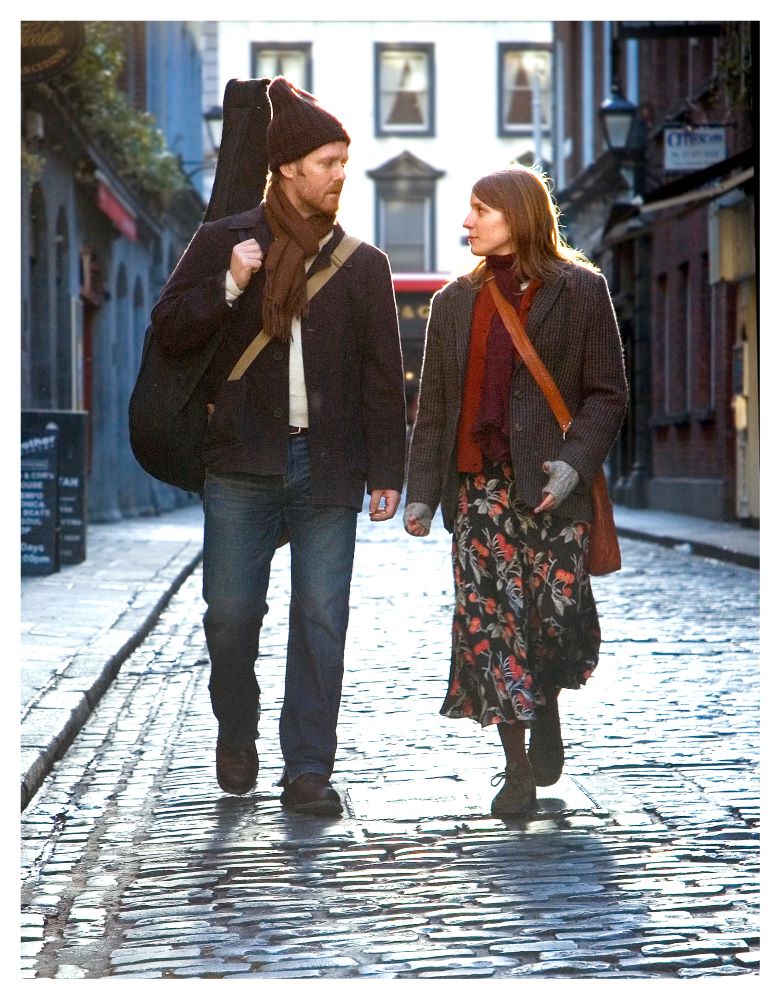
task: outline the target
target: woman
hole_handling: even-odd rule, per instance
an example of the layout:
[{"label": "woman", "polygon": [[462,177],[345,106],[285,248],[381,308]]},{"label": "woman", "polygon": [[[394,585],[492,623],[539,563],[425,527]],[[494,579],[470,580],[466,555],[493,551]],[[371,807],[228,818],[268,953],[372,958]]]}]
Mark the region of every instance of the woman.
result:
[{"label": "woman", "polygon": [[[493,815],[518,815],[534,808],[537,786],[553,785],[562,773],[563,751],[557,701],[560,688],[580,688],[597,666],[601,631],[585,562],[591,513],[590,488],[617,434],[626,408],[627,390],[620,337],[606,282],[595,266],[561,239],[556,208],[542,174],[519,166],[488,175],[474,184],[465,225],[472,254],[483,258],[473,272],[448,284],[433,297],[427,330],[418,414],[411,438],[405,528],[418,538],[429,534],[433,513],[441,503],[444,524],[453,534],[455,602],[450,680],[441,715],[497,725],[506,760],[503,785],[490,806]],[[491,280],[515,307],[533,345],[550,372],[574,419],[563,436],[543,392],[513,347],[490,293]],[[527,754],[525,729],[532,730]]]}]

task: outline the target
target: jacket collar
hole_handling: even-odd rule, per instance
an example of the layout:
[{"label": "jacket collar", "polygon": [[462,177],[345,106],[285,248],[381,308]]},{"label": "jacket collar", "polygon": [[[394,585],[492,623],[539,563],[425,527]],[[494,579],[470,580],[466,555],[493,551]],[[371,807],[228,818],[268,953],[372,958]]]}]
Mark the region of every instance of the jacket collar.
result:
[{"label": "jacket collar", "polygon": [[332,253],[345,234],[339,223],[335,223],[333,231],[331,236],[327,243],[321,248],[307,272],[307,277],[310,277],[318,272],[329,266]]},{"label": "jacket collar", "polygon": [[[466,371],[474,305],[478,292],[467,274],[456,279],[450,287],[449,296],[453,319],[453,329],[452,344],[458,369],[462,380]],[[565,266],[554,280],[543,284],[536,293],[527,320],[527,332],[531,339],[554,305],[566,284],[569,268]]]},{"label": "jacket collar", "polygon": [[534,330],[542,323],[561,293],[566,284],[570,265],[566,265],[561,270],[558,276],[552,281],[543,283],[536,293],[527,318],[527,333]]},{"label": "jacket collar", "polygon": [[273,235],[266,219],[262,203],[247,211],[233,216],[228,223],[228,229],[232,231],[240,230],[249,235],[244,238],[254,237],[264,250],[273,242]]},{"label": "jacket collar", "polygon": [[[536,293],[527,320],[527,332],[532,338],[532,331],[538,328],[553,307],[569,279],[570,271],[573,265],[566,264],[561,269],[559,274],[551,281],[543,283]],[[457,290],[459,304],[458,308],[467,308],[471,311],[477,293],[468,276],[461,276],[454,283]]]}]

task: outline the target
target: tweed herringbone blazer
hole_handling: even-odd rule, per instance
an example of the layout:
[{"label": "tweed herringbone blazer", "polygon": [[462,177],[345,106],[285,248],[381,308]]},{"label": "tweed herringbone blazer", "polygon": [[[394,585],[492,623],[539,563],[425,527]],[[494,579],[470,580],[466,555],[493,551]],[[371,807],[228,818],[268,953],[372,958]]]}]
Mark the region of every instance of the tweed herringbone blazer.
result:
[{"label": "tweed herringbone blazer", "polygon": [[[592,516],[590,486],[602,466],[617,435],[625,413],[628,394],[620,335],[605,277],[577,264],[566,264],[557,278],[542,285],[536,294],[527,321],[526,332],[557,385],[574,419],[564,438],[544,395],[523,362],[519,360],[512,376],[510,407],[511,451],[514,474],[514,501],[527,509],[537,507],[548,479],[542,462],[559,459],[571,465],[580,475],[579,487],[555,510],[560,517],[589,521]],[[466,276],[454,280],[433,296],[427,328],[417,416],[408,453],[407,502],[424,502],[433,512],[441,503],[444,525],[452,531],[460,483],[456,462],[456,439],[462,401],[473,313],[477,290]]]}]

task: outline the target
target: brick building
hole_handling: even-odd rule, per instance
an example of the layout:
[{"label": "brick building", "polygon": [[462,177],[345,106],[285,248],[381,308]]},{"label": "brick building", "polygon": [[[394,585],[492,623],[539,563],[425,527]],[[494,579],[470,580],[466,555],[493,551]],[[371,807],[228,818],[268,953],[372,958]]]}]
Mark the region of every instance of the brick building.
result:
[{"label": "brick building", "polygon": [[[610,464],[613,495],[620,502],[755,524],[759,517],[759,435],[755,252],[754,89],[759,33],[755,22],[707,22],[557,22],[555,26],[556,92],[554,175],[568,238],[598,261],[610,282],[624,338],[631,391],[630,411]],[[627,107],[634,117],[625,142],[610,148],[603,133],[601,110]]]}]

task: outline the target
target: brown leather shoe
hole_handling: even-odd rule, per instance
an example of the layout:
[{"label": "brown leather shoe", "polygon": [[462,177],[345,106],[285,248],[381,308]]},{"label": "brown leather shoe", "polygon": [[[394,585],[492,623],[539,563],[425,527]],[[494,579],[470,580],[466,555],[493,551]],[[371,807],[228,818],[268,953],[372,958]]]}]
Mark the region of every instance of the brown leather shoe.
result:
[{"label": "brown leather shoe", "polygon": [[284,778],[283,789],[280,799],[282,806],[296,812],[322,816],[341,815],[343,811],[342,803],[338,794],[331,784],[327,775],[319,773],[305,773],[289,783]]},{"label": "brown leather shoe", "polygon": [[235,795],[244,795],[254,788],[257,778],[259,762],[255,743],[251,742],[238,747],[233,747],[218,740],[216,751],[216,770],[218,783],[223,791]]}]

